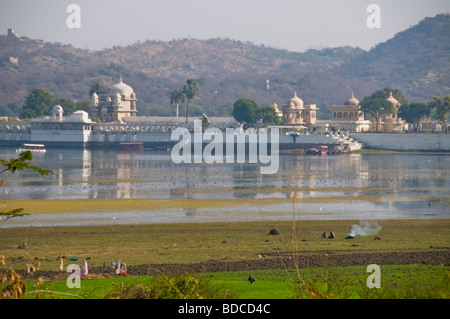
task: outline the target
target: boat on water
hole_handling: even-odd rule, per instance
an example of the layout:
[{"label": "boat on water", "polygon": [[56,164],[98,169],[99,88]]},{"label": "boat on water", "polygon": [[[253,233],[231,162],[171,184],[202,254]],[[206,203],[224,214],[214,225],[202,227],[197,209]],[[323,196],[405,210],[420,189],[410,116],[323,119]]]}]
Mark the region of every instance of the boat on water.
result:
[{"label": "boat on water", "polygon": [[126,151],[139,151],[144,149],[144,143],[142,142],[130,142],[126,143],[120,143],[120,149]]},{"label": "boat on water", "polygon": [[305,149],[306,154],[315,155],[317,155],[326,156],[328,152],[328,146],[324,145],[319,145],[317,146],[313,146],[309,148]]},{"label": "boat on water", "polygon": [[26,151],[30,151],[34,153],[44,153],[46,152],[45,145],[43,144],[23,144],[15,151],[21,153]]},{"label": "boat on water", "polygon": [[173,149],[169,146],[163,145],[158,145],[157,147],[156,145],[156,150],[163,150],[170,151]]}]

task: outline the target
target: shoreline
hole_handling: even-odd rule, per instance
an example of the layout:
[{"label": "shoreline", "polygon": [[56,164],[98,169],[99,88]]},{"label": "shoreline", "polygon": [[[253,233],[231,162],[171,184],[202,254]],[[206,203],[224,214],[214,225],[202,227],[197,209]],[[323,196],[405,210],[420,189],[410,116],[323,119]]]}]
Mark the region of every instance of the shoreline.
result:
[{"label": "shoreline", "polygon": [[[15,208],[23,208],[28,215],[9,219],[0,223],[0,229],[31,227],[75,227],[160,224],[173,224],[243,222],[303,221],[312,220],[322,221],[335,220],[376,220],[419,219],[427,220],[438,219],[450,219],[449,215],[439,209],[430,211],[425,203],[424,208],[413,214],[403,210],[387,209],[381,205],[380,199],[386,200],[387,195],[370,196],[366,195],[349,198],[345,196],[315,197],[298,199],[269,197],[270,198],[225,198],[179,199],[169,198],[161,199],[139,198],[93,199],[9,200],[0,201],[3,210],[11,210]],[[429,195],[414,195],[409,198],[418,202],[417,206],[429,199]],[[447,199],[450,195],[440,197]]]}]

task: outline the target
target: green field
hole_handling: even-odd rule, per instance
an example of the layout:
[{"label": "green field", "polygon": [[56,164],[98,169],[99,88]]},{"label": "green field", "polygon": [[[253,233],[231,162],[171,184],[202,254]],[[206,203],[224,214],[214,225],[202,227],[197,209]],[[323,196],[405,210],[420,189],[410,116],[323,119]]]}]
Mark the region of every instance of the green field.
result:
[{"label": "green field", "polygon": [[[351,240],[345,239],[353,226],[361,222],[348,220],[302,221],[276,221],[224,223],[169,224],[68,227],[32,227],[0,229],[0,257],[4,257],[4,264],[0,263],[0,272],[6,273],[11,268],[21,271],[27,283],[25,298],[140,298],[225,298],[260,299],[326,298],[358,299],[371,298],[415,298],[428,299],[449,298],[450,268],[449,264],[450,220],[387,220],[371,221],[380,227],[376,235],[380,240],[374,240],[374,236],[358,236]],[[74,263],[80,266],[85,259],[89,261],[90,272],[87,279],[81,279],[81,289],[69,289],[65,280],[69,273],[59,271],[61,257],[65,260],[64,266]],[[304,261],[316,256],[318,262],[296,267],[273,267],[264,269],[247,266],[262,262],[267,263],[291,257]],[[128,277],[107,276],[100,270],[102,265],[118,259],[124,261],[131,270]],[[369,275],[366,267],[371,264],[378,264],[380,268],[381,288],[368,289],[366,282]],[[148,267],[159,268],[177,264],[187,267],[182,272],[172,273],[161,270],[164,276],[145,276]],[[213,272],[197,267],[205,264],[240,265],[232,271],[217,270]],[[27,275],[25,271],[29,264],[39,265],[34,278]],[[334,231],[335,239],[321,238],[322,231]],[[252,285],[246,280],[251,274],[256,280]],[[36,285],[40,274],[44,279],[42,284]],[[269,235],[271,229],[277,229],[278,235]],[[326,261],[333,257],[340,257],[331,264]],[[0,288],[5,288],[7,282],[2,282]],[[75,256],[78,261],[70,261]],[[135,271],[139,265],[141,272]],[[358,263],[351,263],[359,258]]]},{"label": "green field", "polygon": [[[450,297],[450,287],[449,283],[450,267],[442,266],[412,265],[381,266],[380,273],[381,284],[379,288],[367,288],[367,278],[371,273],[367,273],[367,268],[362,266],[352,267],[319,268],[313,269],[287,270],[283,269],[260,271],[221,272],[179,276],[179,278],[192,277],[209,287],[213,294],[205,297],[210,298],[265,299],[321,298],[358,299],[413,299],[437,299]],[[54,298],[58,299],[75,298],[97,299],[110,298],[117,298],[111,292],[134,286],[151,287],[155,277],[122,277],[81,280],[81,288],[68,288],[66,281],[47,282],[35,287],[32,282],[28,286],[26,298]],[[255,280],[252,285],[248,280],[250,274]],[[174,298],[182,298],[182,295],[174,295]]]}]

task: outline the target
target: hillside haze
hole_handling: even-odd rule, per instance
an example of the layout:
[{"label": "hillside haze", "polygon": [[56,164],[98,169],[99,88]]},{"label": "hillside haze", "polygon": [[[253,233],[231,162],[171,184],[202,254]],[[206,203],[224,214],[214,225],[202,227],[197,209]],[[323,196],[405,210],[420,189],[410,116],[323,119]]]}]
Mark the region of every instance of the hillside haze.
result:
[{"label": "hillside haze", "polygon": [[[251,43],[220,38],[205,40],[181,39],[168,42],[156,41],[139,42],[132,45],[92,52],[57,43],[49,43],[24,37],[0,36],[0,104],[22,103],[32,88],[44,88],[57,97],[65,97],[80,101],[90,100],[88,93],[92,84],[98,82],[109,85],[115,82],[122,76],[124,82],[132,86],[137,95],[139,115],[175,115],[175,108],[170,105],[169,92],[174,89],[181,88],[188,78],[197,79],[200,90],[198,97],[192,103],[191,115],[198,115],[204,112],[210,116],[230,116],[234,101],[242,97],[252,99],[261,105],[277,103],[281,107],[295,92],[307,103],[315,103],[320,109],[318,119],[329,119],[331,105],[343,103],[353,91],[359,100],[377,90],[386,87],[399,88],[410,101],[421,102],[430,100],[434,95],[449,95],[450,17],[442,14],[424,20],[368,51],[350,47],[331,48],[300,53],[260,46]],[[266,87],[268,79],[270,87]]]}]

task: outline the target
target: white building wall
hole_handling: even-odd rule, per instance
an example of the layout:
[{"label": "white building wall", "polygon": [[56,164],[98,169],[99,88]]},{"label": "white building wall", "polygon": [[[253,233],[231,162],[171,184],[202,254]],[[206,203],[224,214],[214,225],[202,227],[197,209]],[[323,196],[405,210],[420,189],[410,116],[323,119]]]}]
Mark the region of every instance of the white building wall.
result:
[{"label": "white building wall", "polygon": [[349,133],[349,136],[362,143],[364,148],[405,151],[450,151],[450,134],[413,134],[391,133]]}]

